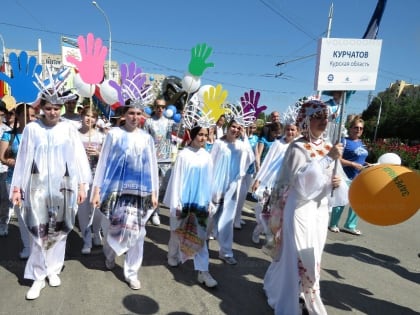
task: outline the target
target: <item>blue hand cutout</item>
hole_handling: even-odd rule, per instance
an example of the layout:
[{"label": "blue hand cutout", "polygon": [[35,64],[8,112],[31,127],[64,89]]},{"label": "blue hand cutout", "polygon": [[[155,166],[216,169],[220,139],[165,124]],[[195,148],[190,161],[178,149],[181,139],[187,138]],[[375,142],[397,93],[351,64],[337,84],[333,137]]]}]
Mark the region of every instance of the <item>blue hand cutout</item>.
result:
[{"label": "blue hand cutout", "polygon": [[0,73],[0,80],[6,82],[10,87],[12,91],[12,95],[16,100],[18,102],[32,102],[36,100],[39,92],[38,88],[34,84],[37,80],[35,74],[40,75],[42,71],[42,66],[37,63],[36,57],[31,56],[28,61],[28,56],[26,52],[22,51],[18,57],[15,53],[10,53],[9,58],[10,64],[12,69],[12,73],[11,78],[4,73]]}]

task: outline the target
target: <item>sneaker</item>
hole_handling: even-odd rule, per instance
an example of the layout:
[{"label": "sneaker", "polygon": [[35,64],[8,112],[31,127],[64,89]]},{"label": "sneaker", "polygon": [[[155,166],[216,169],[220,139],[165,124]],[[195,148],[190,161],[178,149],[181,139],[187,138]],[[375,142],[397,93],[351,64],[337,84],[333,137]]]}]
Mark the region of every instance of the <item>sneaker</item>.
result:
[{"label": "sneaker", "polygon": [[8,234],[8,225],[7,223],[4,223],[0,224],[0,236],[2,236],[6,237]]},{"label": "sneaker", "polygon": [[91,247],[89,247],[85,245],[84,245],[81,251],[81,252],[83,255],[87,255],[91,254]]},{"label": "sneaker", "polygon": [[252,235],[252,242],[255,244],[259,244],[260,242],[260,234],[258,233],[253,232]]},{"label": "sneaker", "polygon": [[52,274],[48,276],[48,278],[49,286],[53,287],[57,287],[61,285],[61,280],[58,275],[54,274]]},{"label": "sneaker", "polygon": [[93,245],[96,246],[102,246],[102,237],[100,233],[95,233],[93,237]]},{"label": "sneaker", "polygon": [[108,270],[111,270],[115,268],[115,260],[110,260],[106,259],[105,261],[105,265]]},{"label": "sneaker", "polygon": [[233,257],[224,256],[220,256],[218,257],[226,263],[230,265],[235,265],[237,264],[237,260]]},{"label": "sneaker", "polygon": [[23,260],[28,258],[30,255],[30,248],[28,247],[24,247],[20,253],[19,254],[19,258]]},{"label": "sneaker", "polygon": [[125,278],[125,280],[129,285],[130,288],[134,290],[139,290],[141,287],[141,282],[137,279],[131,279]]},{"label": "sneaker", "polygon": [[156,226],[159,226],[160,224],[160,219],[158,214],[156,212],[152,217],[152,224]]},{"label": "sneaker", "polygon": [[201,284],[203,284],[204,283],[206,287],[211,288],[215,287],[218,283],[217,282],[211,275],[208,271],[199,271],[198,274],[197,281]]},{"label": "sneaker", "polygon": [[32,285],[31,287],[26,294],[26,299],[31,300],[37,299],[40,295],[41,290],[45,287],[45,280],[35,280]]},{"label": "sneaker", "polygon": [[179,259],[174,257],[168,257],[168,265],[172,267],[178,267],[179,265]]}]

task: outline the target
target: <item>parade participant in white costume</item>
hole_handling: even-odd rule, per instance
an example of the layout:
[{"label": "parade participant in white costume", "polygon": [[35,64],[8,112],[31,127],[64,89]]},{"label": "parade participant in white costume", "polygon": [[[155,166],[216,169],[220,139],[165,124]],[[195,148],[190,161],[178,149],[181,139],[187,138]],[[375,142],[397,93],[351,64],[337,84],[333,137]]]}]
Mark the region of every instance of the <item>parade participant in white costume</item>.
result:
[{"label": "parade participant in white costume", "polygon": [[281,138],[274,141],[267,154],[255,178],[255,180],[252,186],[252,190],[257,198],[259,203],[255,206],[255,214],[257,224],[252,233],[252,242],[259,245],[261,234],[265,234],[266,240],[266,246],[270,246],[273,240],[272,235],[267,222],[270,214],[269,207],[268,208],[271,193],[275,180],[281,169],[285,152],[291,142],[299,135],[298,128],[296,124],[296,116],[301,104],[299,102],[298,104],[291,106],[283,113],[280,121],[284,128],[284,134]]},{"label": "parade participant in white costume", "polygon": [[297,121],[302,131],[303,136],[290,144],[286,152],[281,171],[273,189],[270,205],[271,211],[270,226],[274,233],[277,245],[273,254],[274,259],[268,269],[264,278],[264,287],[268,300],[269,305],[274,308],[276,315],[295,315],[300,314],[299,297],[303,298],[309,314],[327,314],[321,299],[319,287],[322,251],[325,245],[330,206],[328,197],[334,187],[334,197],[345,199],[347,195],[347,187],[339,175],[333,175],[334,161],[340,158],[343,150],[342,143],[333,146],[324,140],[323,135],[328,123],[328,108],[323,102],[312,100],[302,104],[298,114]]},{"label": "parade participant in white costume", "polygon": [[245,175],[249,167],[254,162],[255,157],[251,147],[245,134],[244,128],[254,121],[255,117],[243,113],[241,107],[239,113],[237,108],[234,104],[230,109],[231,113],[228,117],[228,122],[226,135],[215,141],[211,153],[214,166],[212,201],[216,211],[212,219],[214,228],[213,233],[219,244],[219,258],[229,264],[236,264],[237,262],[233,255],[232,244],[233,246],[233,229],[234,221],[238,199],[238,194],[241,186],[241,182]]},{"label": "parade participant in white costume", "polygon": [[167,190],[163,202],[170,208],[170,239],[168,245],[168,264],[174,267],[188,259],[194,259],[194,269],[198,271],[198,282],[203,283],[208,287],[214,287],[218,284],[209,273],[209,255],[206,242],[207,238],[207,222],[211,197],[213,166],[211,155],[204,149],[209,133],[208,129],[215,122],[206,119],[205,115],[199,113],[200,108],[191,105],[186,107],[184,117],[184,126],[190,130],[191,143],[179,153],[172,171]]},{"label": "parade participant in white costume", "polygon": [[[79,130],[79,135],[84,146],[89,162],[92,174],[94,174],[103,142],[105,137],[105,134],[95,128],[95,124],[98,118],[98,113],[88,105],[81,110],[81,122],[82,126]],[[91,187],[89,187],[88,197],[83,203],[79,205],[77,216],[79,222],[79,226],[83,239],[83,245],[81,253],[86,255],[91,253],[92,243],[92,229],[93,231],[93,243],[96,247],[102,245],[102,238],[100,233],[101,223],[101,217],[99,211],[93,211],[90,201]],[[92,227],[89,226],[90,216],[93,215],[92,222]]]},{"label": "parade participant in white costume", "polygon": [[158,205],[158,172],[155,148],[152,137],[147,133],[139,128],[140,120],[145,103],[146,96],[132,93],[131,98],[122,109],[122,116],[125,120],[124,126],[112,128],[106,136],[97,166],[93,184],[91,201],[93,206],[100,209],[103,214],[109,219],[107,226],[103,227],[105,233],[103,248],[105,256],[105,267],[110,270],[115,267],[115,257],[125,253],[124,268],[124,277],[131,289],[136,290],[141,289],[141,284],[138,278],[138,272],[142,264],[144,241],[146,233],[145,224]]},{"label": "parade participant in white costume", "polygon": [[45,286],[45,278],[48,278],[49,285],[53,287],[60,286],[61,282],[59,276],[64,263],[67,234],[73,229],[76,214],[78,206],[86,197],[87,186],[91,180],[91,174],[87,158],[76,128],[68,122],[61,119],[60,112],[64,103],[67,99],[58,93],[60,82],[56,85],[43,86],[42,80],[38,79],[41,96],[40,107],[43,113],[40,119],[26,126],[23,132],[12,179],[10,196],[13,203],[22,205],[21,212],[24,223],[30,232],[31,240],[31,252],[26,265],[24,278],[35,280],[25,297],[30,300],[38,298],[41,291]]}]

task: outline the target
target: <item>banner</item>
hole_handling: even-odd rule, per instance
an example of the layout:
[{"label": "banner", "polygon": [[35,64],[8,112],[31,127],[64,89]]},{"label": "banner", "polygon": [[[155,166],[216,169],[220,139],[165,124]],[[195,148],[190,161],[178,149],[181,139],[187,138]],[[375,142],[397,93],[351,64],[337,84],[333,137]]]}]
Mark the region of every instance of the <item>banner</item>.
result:
[{"label": "banner", "polygon": [[79,48],[78,47],[77,39],[63,36],[61,38],[62,59],[62,64],[65,66],[70,67],[74,67],[74,65],[73,64],[68,62],[66,57],[69,56],[73,56],[80,60],[81,59],[80,52]]},{"label": "banner", "polygon": [[382,40],[366,39],[323,38],[319,41],[315,83],[315,90],[331,91],[336,90],[342,91],[353,90],[375,90],[381,49],[382,44]]}]

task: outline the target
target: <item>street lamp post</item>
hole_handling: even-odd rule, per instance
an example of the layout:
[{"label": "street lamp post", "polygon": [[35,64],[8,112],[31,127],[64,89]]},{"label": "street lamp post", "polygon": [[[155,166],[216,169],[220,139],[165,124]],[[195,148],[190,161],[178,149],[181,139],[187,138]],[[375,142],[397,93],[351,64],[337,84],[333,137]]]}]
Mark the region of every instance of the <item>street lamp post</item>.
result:
[{"label": "street lamp post", "polygon": [[2,43],[2,52],[4,67],[4,71],[6,75],[8,74],[7,70],[6,57],[6,52],[5,43],[2,35],[0,33],[0,39]]},{"label": "street lamp post", "polygon": [[105,12],[99,5],[96,1],[92,1],[92,4],[102,13],[105,18],[106,22],[108,26],[109,36],[109,41],[108,58],[109,56],[108,65],[108,79],[112,78],[111,77],[111,41],[112,37],[111,32],[111,26],[108,17]]},{"label": "street lamp post", "polygon": [[378,99],[380,103],[378,115],[377,121],[374,134],[373,142],[375,143],[376,141],[378,126],[380,122],[381,113],[382,109],[382,99],[379,97],[377,96],[373,97]]}]

